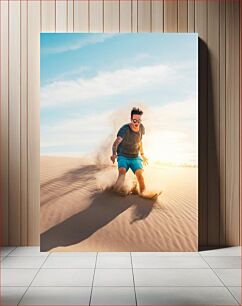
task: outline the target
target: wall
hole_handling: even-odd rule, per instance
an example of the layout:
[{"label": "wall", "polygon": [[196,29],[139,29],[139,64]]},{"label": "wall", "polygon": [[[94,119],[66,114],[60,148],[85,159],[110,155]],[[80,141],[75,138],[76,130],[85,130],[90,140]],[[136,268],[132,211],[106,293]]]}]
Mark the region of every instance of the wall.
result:
[{"label": "wall", "polygon": [[199,216],[199,246],[231,246],[240,244],[240,76],[240,0],[234,0],[117,0],[9,0],[1,0],[1,83],[1,157],[2,235],[2,245],[39,245],[39,96],[40,72],[39,63],[40,51],[39,32],[46,32],[168,32],[198,32],[200,37],[199,46]]}]

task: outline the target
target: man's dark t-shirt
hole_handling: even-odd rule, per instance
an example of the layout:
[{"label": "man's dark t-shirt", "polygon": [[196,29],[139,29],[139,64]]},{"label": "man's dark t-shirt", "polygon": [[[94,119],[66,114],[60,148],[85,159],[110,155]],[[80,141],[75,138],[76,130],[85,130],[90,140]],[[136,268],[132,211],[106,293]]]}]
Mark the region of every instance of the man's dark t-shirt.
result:
[{"label": "man's dark t-shirt", "polygon": [[119,136],[123,139],[122,141],[119,145],[117,150],[117,154],[120,155],[127,157],[137,157],[139,153],[140,143],[142,139],[142,137],[145,133],[145,129],[143,125],[141,123],[138,132],[133,131],[128,124],[123,125],[118,132],[117,137]]}]

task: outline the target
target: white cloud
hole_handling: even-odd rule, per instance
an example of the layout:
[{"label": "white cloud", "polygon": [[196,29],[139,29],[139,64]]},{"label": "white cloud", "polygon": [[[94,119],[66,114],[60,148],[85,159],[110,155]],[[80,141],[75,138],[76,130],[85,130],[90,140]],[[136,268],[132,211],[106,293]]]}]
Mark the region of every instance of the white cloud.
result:
[{"label": "white cloud", "polygon": [[[146,132],[144,139],[144,149],[150,159],[168,162],[176,161],[176,162],[197,164],[197,148],[198,144],[197,133],[197,101],[195,96],[185,100],[169,102],[166,105],[153,107],[146,105],[144,108],[143,122]],[[80,114],[74,115],[60,122],[53,122],[41,127],[41,148],[43,152],[51,152],[50,148],[55,148],[55,152],[64,152],[65,149],[69,151],[66,155],[70,155],[71,148],[75,148],[74,155],[78,152],[81,154],[89,152],[102,152],[105,156],[111,154],[111,145],[114,139],[118,129],[123,124],[127,123],[130,107],[128,106],[121,109],[117,109],[100,113],[91,113],[87,117]],[[107,146],[105,150],[101,149],[103,145]]]},{"label": "white cloud", "polygon": [[61,53],[69,51],[71,51],[83,48],[89,45],[91,45],[104,42],[105,41],[108,39],[112,38],[117,34],[92,34],[88,36],[89,37],[79,39],[75,41],[71,44],[71,43],[60,46],[42,48],[41,53],[45,55],[50,54],[54,54]]},{"label": "white cloud", "polygon": [[140,53],[136,55],[133,59],[133,60],[137,61],[141,61],[149,59],[151,59],[154,57],[150,54],[146,53]]},{"label": "white cloud", "polygon": [[116,70],[111,72],[109,71],[100,71],[96,76],[89,78],[80,78],[76,80],[56,81],[41,88],[41,107],[45,107],[58,106],[75,103],[86,103],[87,100],[126,93],[132,90],[137,90],[141,88],[148,87],[155,85],[159,86],[163,83],[167,83],[178,78],[179,74],[175,67],[164,65],[156,65],[154,66],[144,66],[137,68],[128,68]]},{"label": "white cloud", "polygon": [[79,77],[85,72],[89,70],[89,67],[85,66],[81,66],[77,68],[70,71],[67,71],[63,73],[58,74],[58,76],[54,77],[51,79],[47,79],[45,83],[51,83],[59,81],[62,81],[69,78],[73,78],[78,76]]},{"label": "white cloud", "polygon": [[110,112],[104,112],[100,114],[92,113],[88,116],[84,116],[80,114],[69,116],[64,120],[57,122],[56,121],[41,125],[41,152],[51,152],[51,148],[56,151],[63,150],[75,147],[75,152],[78,151],[81,153],[88,151],[93,151],[103,140],[109,136],[112,130],[112,123],[110,120]]}]

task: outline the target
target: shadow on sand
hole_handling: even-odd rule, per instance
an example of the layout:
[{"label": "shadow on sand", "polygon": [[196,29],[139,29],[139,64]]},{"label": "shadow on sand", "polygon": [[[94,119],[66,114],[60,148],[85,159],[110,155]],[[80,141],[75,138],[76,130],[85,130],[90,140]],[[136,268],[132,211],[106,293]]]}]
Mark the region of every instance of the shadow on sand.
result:
[{"label": "shadow on sand", "polygon": [[109,223],[129,208],[133,207],[130,224],[131,225],[139,220],[145,219],[151,212],[154,206],[155,200],[149,200],[143,199],[136,195],[130,195],[126,197],[121,197],[109,191],[95,192],[90,200],[90,206],[86,209],[72,216],[61,223],[56,225],[45,232],[41,234],[41,251],[47,251],[60,246],[68,246],[82,242],[93,234],[98,230]]},{"label": "shadow on sand", "polygon": [[62,197],[77,190],[81,191],[83,189],[90,183],[95,181],[95,174],[107,167],[106,166],[88,165],[84,165],[86,166],[81,166],[75,169],[67,171],[62,175],[56,178],[54,178],[46,182],[41,184],[40,189],[41,187],[41,200],[40,205],[41,207],[52,202],[54,200],[58,200],[58,198]]}]

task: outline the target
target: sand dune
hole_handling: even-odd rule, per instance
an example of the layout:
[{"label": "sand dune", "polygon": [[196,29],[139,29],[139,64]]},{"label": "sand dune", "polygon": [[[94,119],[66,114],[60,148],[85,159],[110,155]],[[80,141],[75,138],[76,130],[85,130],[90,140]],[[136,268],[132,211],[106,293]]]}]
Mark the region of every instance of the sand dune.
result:
[{"label": "sand dune", "polygon": [[[163,190],[162,195],[155,201],[142,199],[137,195],[130,195],[126,197],[121,197],[105,189],[115,181],[117,174],[116,166],[97,165],[80,158],[56,157],[41,156],[41,193],[40,206],[41,250],[46,251],[198,251],[198,223],[197,184],[197,168],[183,167],[149,166],[145,168],[145,178],[149,189]],[[129,173],[126,184],[130,184],[133,179],[133,174]]]}]

